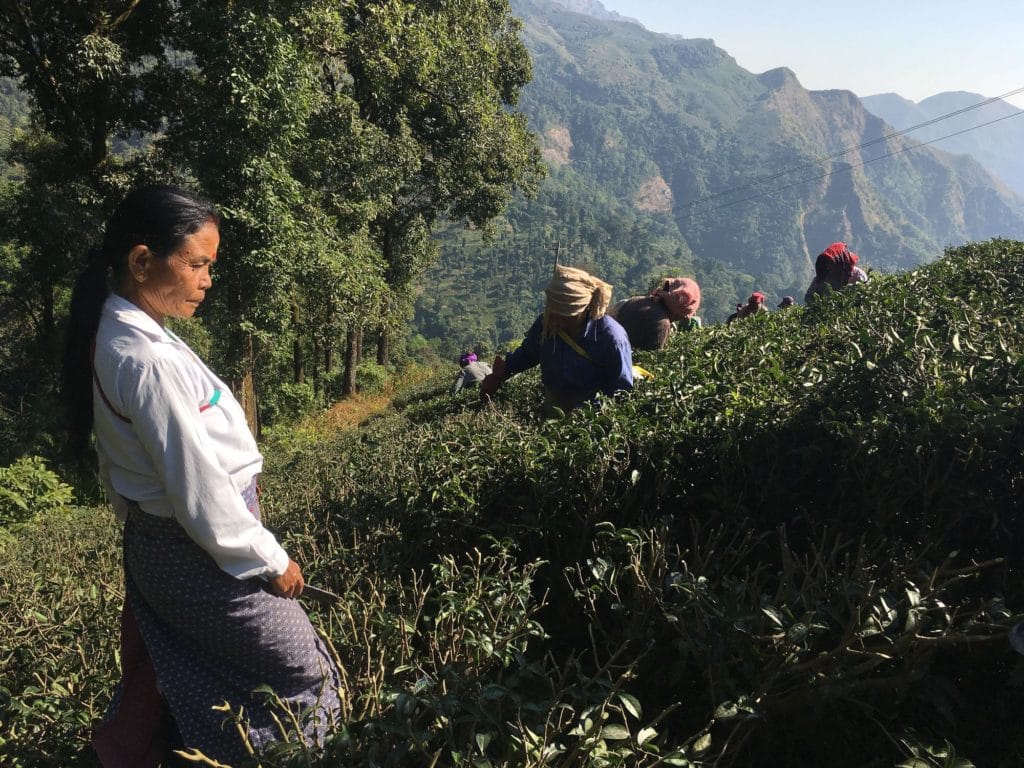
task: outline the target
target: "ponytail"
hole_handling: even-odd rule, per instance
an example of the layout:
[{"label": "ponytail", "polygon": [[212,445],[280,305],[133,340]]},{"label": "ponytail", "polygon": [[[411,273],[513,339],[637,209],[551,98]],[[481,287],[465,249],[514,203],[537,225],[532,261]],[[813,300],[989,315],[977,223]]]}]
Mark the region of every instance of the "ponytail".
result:
[{"label": "ponytail", "polygon": [[103,305],[110,292],[105,261],[99,249],[90,250],[87,266],[77,279],[72,292],[62,374],[62,391],[66,415],[66,422],[71,456],[85,457],[93,424],[92,379],[92,351]]}]

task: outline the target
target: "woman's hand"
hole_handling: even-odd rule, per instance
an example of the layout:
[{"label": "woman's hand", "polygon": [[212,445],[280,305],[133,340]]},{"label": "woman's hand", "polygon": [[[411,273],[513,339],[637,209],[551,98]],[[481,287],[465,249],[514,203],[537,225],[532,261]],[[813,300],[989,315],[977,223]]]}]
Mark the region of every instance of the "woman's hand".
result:
[{"label": "woman's hand", "polygon": [[286,570],[284,574],[274,577],[269,580],[269,584],[272,592],[279,596],[290,598],[297,598],[301,595],[304,585],[304,579],[300,568],[297,563],[289,558],[289,562]]},{"label": "woman's hand", "polygon": [[481,401],[487,403],[498,390],[502,384],[502,380],[496,373],[491,373],[486,376],[481,383],[479,392]]},{"label": "woman's hand", "polygon": [[499,355],[495,357],[492,369],[492,373],[487,375],[480,384],[480,399],[484,402],[488,402],[490,399],[498,390],[507,377],[507,366],[502,356]]}]

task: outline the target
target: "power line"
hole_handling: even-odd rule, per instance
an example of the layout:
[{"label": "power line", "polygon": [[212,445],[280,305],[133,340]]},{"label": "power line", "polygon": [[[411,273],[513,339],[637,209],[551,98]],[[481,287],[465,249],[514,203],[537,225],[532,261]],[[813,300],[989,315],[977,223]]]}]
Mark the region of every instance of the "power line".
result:
[{"label": "power line", "polygon": [[700,212],[710,212],[753,200],[806,183],[826,178],[838,173],[851,171],[877,161],[889,158],[908,151],[919,148],[999,122],[1024,115],[1024,111],[1018,111],[975,126],[945,135],[931,140],[909,145],[877,157],[854,164],[845,164],[844,166],[819,175],[802,179],[783,186],[774,188],[760,193],[712,207],[699,209]]},{"label": "power line", "polygon": [[[784,176],[840,158],[849,154],[923,128],[995,102],[1024,92],[1024,85],[1008,92],[912,126],[889,133],[856,146],[845,148],[833,154],[817,158],[803,164],[786,169],[773,174],[754,177],[750,182],[699,198],[688,203],[687,207],[695,207],[748,188],[765,184]],[[1021,114],[1017,112],[998,119],[992,122]],[[961,131],[941,138],[948,138],[966,131]],[[932,143],[940,139],[921,143],[921,145]],[[991,123],[985,123],[974,127],[978,128]]]},{"label": "power line", "polygon": [[1024,86],[1003,94],[983,101],[910,127],[887,134],[854,147],[849,147],[831,155],[818,158],[801,165],[786,169],[771,175],[763,175],[755,178],[746,184],[741,185],[689,202],[690,207],[731,194],[735,192],[772,181],[786,175],[839,158],[851,153],[905,134],[981,107],[1002,99],[1024,92]]}]

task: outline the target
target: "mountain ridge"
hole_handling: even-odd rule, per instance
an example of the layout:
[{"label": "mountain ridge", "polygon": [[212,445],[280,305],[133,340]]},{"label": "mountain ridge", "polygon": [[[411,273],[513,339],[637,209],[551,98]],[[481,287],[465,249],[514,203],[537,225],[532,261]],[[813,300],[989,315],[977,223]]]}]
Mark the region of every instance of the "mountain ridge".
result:
[{"label": "mountain ridge", "polygon": [[626,22],[638,25],[643,26],[639,21],[633,18],[622,15],[615,11],[610,11],[598,0],[553,0],[554,2],[570,11],[581,14],[604,20]]},{"label": "mountain ridge", "polygon": [[[754,289],[764,290],[771,299],[802,294],[811,277],[813,259],[828,243],[844,239],[873,269],[904,270],[929,261],[947,245],[999,236],[1024,238],[1024,203],[971,158],[943,153],[897,135],[850,90],[807,91],[786,67],[754,75],[708,39],[684,39],[568,11],[563,4],[536,0],[513,0],[513,10],[524,22],[523,38],[533,58],[534,76],[520,103],[541,140],[551,173],[536,202],[518,201],[497,225],[492,243],[474,243],[471,232],[444,237],[441,264],[429,275],[442,289],[420,299],[417,320],[421,332],[464,345],[483,338],[493,345],[515,338],[540,308],[540,292],[553,260],[547,246],[576,242],[566,258],[593,269],[615,285],[618,297],[645,291],[651,282],[666,274],[695,274],[705,287],[705,319],[721,320]],[[498,281],[506,288],[480,308],[477,286]]]},{"label": "mountain ridge", "polygon": [[423,280],[425,287],[417,302],[416,328],[451,345],[501,345],[521,334],[539,309],[541,291],[555,256],[590,268],[615,284],[617,297],[643,292],[665,274],[694,274],[705,288],[705,319],[721,320],[755,288],[770,296],[801,295],[811,275],[813,258],[828,242],[847,240],[868,266],[885,270],[905,269],[929,261],[946,245],[996,236],[1024,238],[1024,202],[969,157],[940,152],[903,137],[885,138],[892,128],[848,90],[809,91],[787,67],[751,74],[711,40],[664,35],[610,16],[599,2],[511,0],[533,58],[534,80],[523,92],[521,106],[541,140],[550,173],[536,201],[517,198],[487,234],[451,227],[441,230],[441,261]]},{"label": "mountain ridge", "polygon": [[917,103],[893,93],[872,95],[860,98],[865,107],[898,130],[939,119],[954,112],[964,112],[913,131],[909,138],[923,142],[934,142],[934,146],[952,153],[971,155],[992,174],[1005,183],[1019,195],[1024,196],[1024,156],[1018,149],[1024,145],[1024,111],[1000,99],[992,100],[982,95],[965,91],[948,91],[935,94]]}]

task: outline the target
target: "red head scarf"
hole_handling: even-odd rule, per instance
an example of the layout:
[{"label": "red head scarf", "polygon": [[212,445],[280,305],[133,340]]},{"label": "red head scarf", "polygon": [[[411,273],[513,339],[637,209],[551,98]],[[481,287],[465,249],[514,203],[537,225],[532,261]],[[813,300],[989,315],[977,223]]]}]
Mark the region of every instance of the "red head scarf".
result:
[{"label": "red head scarf", "polygon": [[661,299],[670,315],[674,319],[689,319],[696,315],[701,301],[701,294],[699,286],[695,280],[688,278],[679,277],[666,279],[661,287],[652,292],[651,296]]},{"label": "red head scarf", "polygon": [[815,272],[818,279],[827,282],[835,288],[842,288],[847,284],[854,267],[859,260],[858,256],[850,250],[844,242],[836,242],[827,247],[817,258],[815,264]]}]

